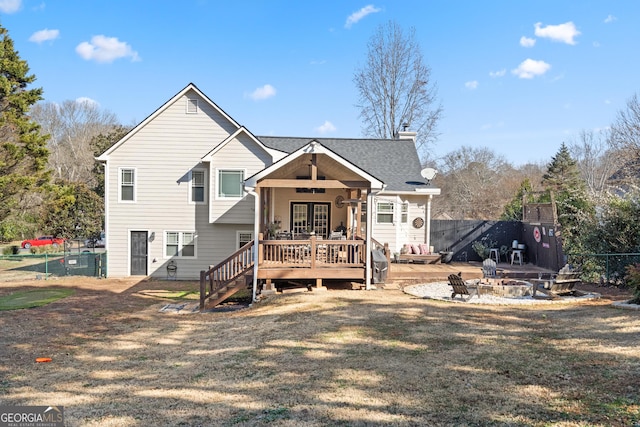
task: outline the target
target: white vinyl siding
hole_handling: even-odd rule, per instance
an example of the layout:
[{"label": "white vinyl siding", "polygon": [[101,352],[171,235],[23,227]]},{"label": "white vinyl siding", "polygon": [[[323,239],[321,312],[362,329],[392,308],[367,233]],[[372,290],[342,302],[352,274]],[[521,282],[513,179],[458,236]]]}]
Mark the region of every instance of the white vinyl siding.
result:
[{"label": "white vinyl siding", "polygon": [[[113,277],[126,277],[129,273],[129,230],[148,230],[155,233],[156,238],[148,243],[149,275],[165,278],[167,274],[163,231],[198,231],[196,257],[176,258],[179,278],[198,279],[200,270],[207,265],[221,261],[233,251],[235,246],[235,229],[227,239],[226,246],[218,247],[218,236],[209,221],[209,203],[189,203],[191,189],[189,171],[196,169],[205,169],[205,200],[210,200],[211,180],[208,162],[202,163],[202,158],[212,147],[226,139],[237,128],[207,102],[198,98],[199,114],[185,114],[186,95],[169,104],[158,116],[141,128],[111,154],[107,163],[110,172],[105,175],[109,180],[107,227],[107,240],[110,248],[108,276]],[[135,164],[135,203],[119,203],[120,185],[120,168],[132,168]],[[194,92],[189,92],[187,97],[197,97]],[[241,229],[252,228],[245,225]]]},{"label": "white vinyl siding", "polygon": [[190,202],[195,203],[206,203],[206,171],[201,169],[196,169],[191,171],[190,186]]},{"label": "white vinyl siding", "polygon": [[136,172],[135,168],[120,168],[118,176],[119,181],[118,185],[119,193],[119,202],[135,202],[136,198]]},{"label": "white vinyl siding", "polygon": [[178,257],[182,258],[187,257],[196,258],[196,234],[193,232],[185,232],[167,231],[165,234],[165,258],[169,258]]},{"label": "white vinyl siding", "polygon": [[244,170],[220,169],[217,172],[218,179],[217,192],[217,198],[241,198],[243,195]]},{"label": "white vinyl siding", "polygon": [[392,224],[394,220],[394,202],[378,202],[376,208],[376,222],[379,224]]}]

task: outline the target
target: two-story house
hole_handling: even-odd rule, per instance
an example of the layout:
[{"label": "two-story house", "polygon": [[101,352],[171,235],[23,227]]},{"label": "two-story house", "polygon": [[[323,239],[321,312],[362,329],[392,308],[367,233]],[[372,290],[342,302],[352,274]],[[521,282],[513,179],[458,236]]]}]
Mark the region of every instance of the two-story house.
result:
[{"label": "two-story house", "polygon": [[194,85],[190,83],[98,158],[105,165],[105,221],[109,277],[140,276],[166,277],[169,263],[176,268],[178,278],[197,279],[201,271],[226,259],[241,248],[252,248],[245,254],[255,259],[253,281],[270,286],[276,280],[341,278],[370,283],[370,253],[375,241],[389,244],[392,251],[398,251],[405,243],[421,243],[428,248],[431,199],[441,191],[425,183],[414,142],[415,133],[404,132],[395,140],[365,139],[267,137],[255,136],[221,109]]}]

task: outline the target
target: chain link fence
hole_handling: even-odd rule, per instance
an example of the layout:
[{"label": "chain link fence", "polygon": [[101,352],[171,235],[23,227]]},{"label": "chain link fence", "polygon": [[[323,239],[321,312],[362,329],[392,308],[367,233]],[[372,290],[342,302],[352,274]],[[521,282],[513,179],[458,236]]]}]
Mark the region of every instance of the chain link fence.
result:
[{"label": "chain link fence", "polygon": [[0,255],[0,281],[6,281],[34,279],[46,279],[52,277],[75,276],[106,277],[107,269],[107,252],[98,252],[84,251],[82,252],[74,252],[34,254],[24,254]]},{"label": "chain link fence", "polygon": [[589,253],[585,254],[567,254],[567,260],[569,264],[582,266],[583,272],[583,280],[588,280],[594,283],[599,283],[605,285],[613,285],[617,286],[624,285],[624,277],[626,273],[626,268],[628,265],[640,263],[640,253]]}]

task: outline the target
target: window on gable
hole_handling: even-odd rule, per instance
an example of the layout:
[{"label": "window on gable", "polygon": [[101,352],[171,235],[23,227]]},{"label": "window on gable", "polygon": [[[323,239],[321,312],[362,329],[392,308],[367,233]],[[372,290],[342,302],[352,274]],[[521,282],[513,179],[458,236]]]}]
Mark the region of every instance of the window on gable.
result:
[{"label": "window on gable", "polygon": [[388,224],[393,223],[394,215],[394,204],[391,202],[378,202],[376,206],[377,210],[377,223],[382,224]]},{"label": "window on gable", "polygon": [[206,201],[206,174],[204,170],[191,170],[191,197],[190,201],[196,203],[202,203]]},{"label": "window on gable", "polygon": [[218,170],[218,189],[217,194],[219,198],[241,198],[243,195],[244,170]]},{"label": "window on gable", "polygon": [[187,114],[197,114],[198,110],[198,103],[197,99],[187,99],[187,105],[186,110]]},{"label": "window on gable", "polygon": [[119,201],[135,201],[135,169],[127,168],[120,169],[120,174],[119,178],[120,182],[120,194]]},{"label": "window on gable", "polygon": [[189,257],[194,258],[196,255],[196,234],[193,232],[181,232],[169,231],[165,233],[165,257],[169,258],[174,257]]}]

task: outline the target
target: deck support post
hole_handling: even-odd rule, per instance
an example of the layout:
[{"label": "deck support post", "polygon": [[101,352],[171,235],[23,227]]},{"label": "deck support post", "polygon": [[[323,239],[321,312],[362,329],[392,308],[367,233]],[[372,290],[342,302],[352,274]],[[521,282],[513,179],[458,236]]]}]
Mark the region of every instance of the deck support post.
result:
[{"label": "deck support post", "polygon": [[315,288],[312,289],[315,291],[326,291],[327,289],[327,288],[323,286],[323,279],[321,278],[316,278],[316,284]]},{"label": "deck support post", "polygon": [[262,295],[267,295],[274,294],[276,293],[276,289],[271,279],[266,279],[262,290]]}]

